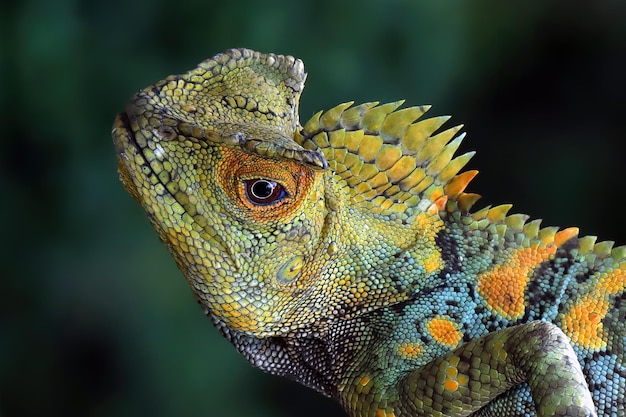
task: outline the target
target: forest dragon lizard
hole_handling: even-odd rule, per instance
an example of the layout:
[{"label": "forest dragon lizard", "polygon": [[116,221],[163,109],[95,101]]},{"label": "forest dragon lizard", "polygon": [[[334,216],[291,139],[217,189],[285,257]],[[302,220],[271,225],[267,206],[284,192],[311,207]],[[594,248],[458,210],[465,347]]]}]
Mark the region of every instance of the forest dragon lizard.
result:
[{"label": "forest dragon lizard", "polygon": [[577,228],[540,228],[540,221],[529,221],[524,214],[509,214],[510,204],[470,211],[479,196],[464,190],[477,171],[460,172],[474,152],[454,157],[462,138],[457,127],[441,129],[447,117],[423,118],[428,106],[399,109],[402,103],[345,103],[315,115],[301,127],[298,117],[298,104],[306,76],[302,61],[292,57],[235,49],[213,57],[187,73],[169,77],[137,93],[114,122],[113,133],[122,184],[141,205],[187,279],[201,305],[220,331],[254,365],[273,374],[286,376],[338,400],[351,416],[547,416],[626,416],[626,247],[579,236]]}]

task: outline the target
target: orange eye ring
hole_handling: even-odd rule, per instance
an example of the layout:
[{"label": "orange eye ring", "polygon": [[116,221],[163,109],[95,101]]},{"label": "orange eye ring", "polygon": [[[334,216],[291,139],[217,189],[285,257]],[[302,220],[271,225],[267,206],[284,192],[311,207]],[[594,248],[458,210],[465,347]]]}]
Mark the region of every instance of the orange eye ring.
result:
[{"label": "orange eye ring", "polygon": [[228,211],[242,222],[275,224],[279,222],[290,222],[298,213],[298,209],[304,200],[310,198],[309,190],[312,185],[321,179],[323,175],[300,163],[277,159],[267,158],[234,149],[225,148],[223,154],[223,158],[219,161],[215,175],[212,179],[226,195],[233,205]]},{"label": "orange eye ring", "polygon": [[263,178],[256,178],[243,181],[247,199],[253,204],[259,206],[266,206],[274,204],[289,196],[282,184],[275,181]]}]

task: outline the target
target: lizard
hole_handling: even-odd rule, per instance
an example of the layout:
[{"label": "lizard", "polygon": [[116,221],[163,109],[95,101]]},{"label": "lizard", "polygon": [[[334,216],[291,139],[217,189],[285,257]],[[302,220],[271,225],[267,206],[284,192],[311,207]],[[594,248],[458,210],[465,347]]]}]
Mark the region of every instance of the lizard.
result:
[{"label": "lizard", "polygon": [[464,136],[460,126],[443,127],[449,116],[424,117],[430,106],[401,107],[404,102],[355,104],[350,101],[313,115],[304,125],[299,123],[298,106],[306,77],[303,62],[291,56],[261,53],[246,49],[232,49],[204,61],[187,73],[171,76],[136,93],[115,120],[112,131],[121,182],[133,198],[138,201],[187,280],[198,303],[217,328],[251,364],[267,372],[293,379],[338,401],[350,416],[626,416],[626,247],[580,234],[578,228],[541,227],[541,222],[523,214],[509,214],[511,204],[472,209],[480,196],[465,190],[478,171],[462,171],[475,152],[455,154]]}]

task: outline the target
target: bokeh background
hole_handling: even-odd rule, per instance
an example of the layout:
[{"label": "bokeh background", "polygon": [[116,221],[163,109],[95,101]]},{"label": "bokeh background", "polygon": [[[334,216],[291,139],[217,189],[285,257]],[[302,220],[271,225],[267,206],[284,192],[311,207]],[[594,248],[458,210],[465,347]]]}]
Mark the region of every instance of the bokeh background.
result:
[{"label": "bokeh background", "polygon": [[469,131],[463,150],[479,150],[469,167],[482,170],[470,189],[485,196],[479,205],[515,202],[514,211],[544,219],[544,225],[579,225],[582,232],[626,244],[625,195],[626,2],[620,1],[534,1],[516,2],[391,0],[225,1],[19,0],[0,4],[0,231],[0,417],[58,416],[342,416],[340,407],[316,393],[251,368],[215,330],[196,305],[185,282],[140,209],[119,184],[109,127],[130,94],[170,74],[184,72],[200,61],[232,46],[293,55],[304,59],[309,75],[301,106],[301,119],[340,102],[407,99],[410,104],[433,104],[432,114],[450,114]]}]

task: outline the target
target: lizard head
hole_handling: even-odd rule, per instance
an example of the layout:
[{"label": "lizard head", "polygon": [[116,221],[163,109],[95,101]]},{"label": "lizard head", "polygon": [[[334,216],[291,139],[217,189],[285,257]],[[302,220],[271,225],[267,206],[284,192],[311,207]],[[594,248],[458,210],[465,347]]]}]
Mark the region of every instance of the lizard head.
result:
[{"label": "lizard head", "polygon": [[284,335],[311,324],[358,314],[378,307],[403,301],[433,280],[444,265],[434,239],[443,226],[440,215],[450,195],[458,198],[475,172],[455,175],[471,157],[470,153],[451,159],[462,138],[453,139],[458,127],[431,136],[447,118],[433,118],[414,123],[428,108],[416,107],[395,111],[401,102],[378,106],[375,102],[353,107],[350,102],[316,115],[301,128],[298,119],[298,103],[306,76],[302,62],[293,58],[238,49],[218,55],[185,74],[172,76],[136,94],[115,121],[113,132],[121,179],[128,192],[140,203],[189,282],[197,298],[215,318],[232,329],[254,336]]}]

